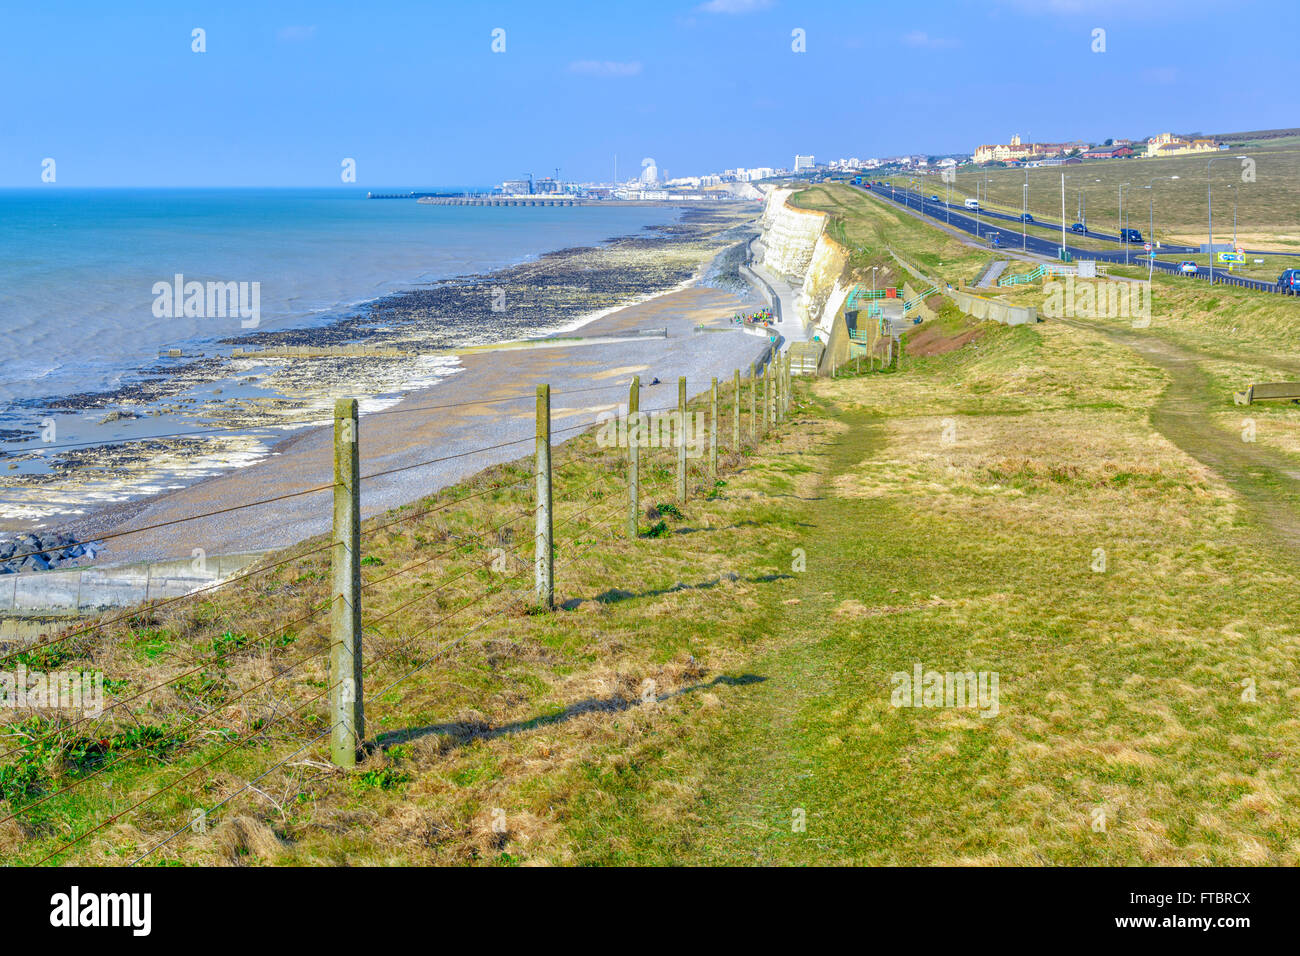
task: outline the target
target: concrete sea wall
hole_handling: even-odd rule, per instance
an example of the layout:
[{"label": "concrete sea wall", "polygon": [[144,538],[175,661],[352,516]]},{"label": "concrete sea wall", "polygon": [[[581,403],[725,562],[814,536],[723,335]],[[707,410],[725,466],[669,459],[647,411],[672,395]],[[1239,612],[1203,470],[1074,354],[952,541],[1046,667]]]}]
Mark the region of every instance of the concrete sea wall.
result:
[{"label": "concrete sea wall", "polygon": [[261,551],[208,557],[201,562],[184,559],[133,564],[0,575],[0,614],[17,615],[63,611],[71,613],[130,606],[149,600],[180,596],[234,575],[261,556]]}]

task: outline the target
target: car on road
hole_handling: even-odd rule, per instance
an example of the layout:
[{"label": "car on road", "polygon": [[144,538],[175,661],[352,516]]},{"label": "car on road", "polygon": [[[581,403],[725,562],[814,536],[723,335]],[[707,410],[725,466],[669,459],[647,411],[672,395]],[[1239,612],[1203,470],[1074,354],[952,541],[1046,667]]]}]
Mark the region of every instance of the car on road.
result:
[{"label": "car on road", "polygon": [[1144,242],[1142,235],[1137,229],[1126,228],[1120,230],[1120,241],[1131,243],[1140,243]]},{"label": "car on road", "polygon": [[1019,220],[1025,223],[1034,223],[1035,221],[1034,217],[1030,214],[1026,213],[1023,213]]},{"label": "car on road", "polygon": [[1081,234],[1086,232],[1086,227],[1081,223],[1076,222],[1070,226],[1070,231]]},{"label": "car on road", "polygon": [[936,194],[932,194],[928,199],[932,202],[938,202],[940,197]]},{"label": "car on road", "polygon": [[964,203],[965,208],[978,210],[980,207],[979,201],[975,199],[966,199]]},{"label": "car on road", "polygon": [[1194,262],[1189,260],[1181,261],[1178,267],[1178,271],[1183,274],[1196,274],[1199,270],[1197,264]]},{"label": "car on road", "polygon": [[1277,290],[1291,294],[1300,294],[1300,269],[1287,269],[1279,277],[1276,284]]}]

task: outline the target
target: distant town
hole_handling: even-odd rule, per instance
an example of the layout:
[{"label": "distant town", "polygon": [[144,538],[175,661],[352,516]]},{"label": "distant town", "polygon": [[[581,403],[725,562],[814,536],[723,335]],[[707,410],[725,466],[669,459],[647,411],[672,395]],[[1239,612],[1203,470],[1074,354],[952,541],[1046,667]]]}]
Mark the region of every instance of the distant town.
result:
[{"label": "distant town", "polygon": [[492,191],[491,196],[507,199],[566,196],[585,200],[642,201],[720,201],[757,200],[762,196],[752,183],[786,174],[787,170],[768,167],[727,169],[719,173],[673,178],[669,178],[653,158],[647,157],[641,161],[638,174],[633,178],[623,181],[614,180],[600,183],[565,182],[558,177],[523,178],[504,181]]},{"label": "distant town", "polygon": [[1014,134],[1007,143],[978,145],[971,154],[929,155],[913,154],[879,158],[848,157],[819,163],[813,154],[795,154],[791,167],[737,167],[700,175],[670,178],[652,157],[643,158],[636,176],[619,181],[616,161],[614,179],[606,182],[574,182],[562,180],[558,175],[535,178],[531,175],[504,181],[483,196],[508,200],[532,198],[563,198],[588,201],[680,202],[685,201],[744,201],[762,198],[754,183],[789,178],[817,179],[828,174],[886,169],[938,171],[970,166],[1047,167],[1078,164],[1086,160],[1162,158],[1225,150],[1230,145],[1212,137],[1186,136],[1164,133],[1142,140],[1115,138],[1096,143],[1076,140],[1067,142],[1029,142]]}]

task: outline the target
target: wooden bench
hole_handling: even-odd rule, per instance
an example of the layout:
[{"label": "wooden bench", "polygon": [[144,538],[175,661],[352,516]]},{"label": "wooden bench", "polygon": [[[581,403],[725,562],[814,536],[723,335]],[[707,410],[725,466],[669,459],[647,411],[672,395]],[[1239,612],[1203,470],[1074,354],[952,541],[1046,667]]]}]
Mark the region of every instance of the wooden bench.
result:
[{"label": "wooden bench", "polygon": [[1253,384],[1244,392],[1234,393],[1234,402],[1239,405],[1249,405],[1256,401],[1272,399],[1293,400],[1300,400],[1300,383],[1280,382],[1282,383],[1265,383]]}]

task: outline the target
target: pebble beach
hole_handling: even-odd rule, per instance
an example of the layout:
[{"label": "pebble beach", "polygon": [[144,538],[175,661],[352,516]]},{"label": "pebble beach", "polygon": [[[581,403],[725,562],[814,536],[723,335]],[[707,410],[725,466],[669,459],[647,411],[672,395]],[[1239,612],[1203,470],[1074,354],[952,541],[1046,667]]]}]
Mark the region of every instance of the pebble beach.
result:
[{"label": "pebble beach", "polygon": [[[244,336],[235,342],[245,358],[182,363],[155,384],[155,395],[85,397],[106,414],[160,404],[228,429],[216,437],[175,437],[66,450],[62,465],[38,476],[10,477],[2,491],[9,502],[29,494],[37,521],[7,520],[11,530],[61,529],[86,542],[107,534],[94,562],[100,564],[268,549],[289,545],[329,528],[329,494],[317,492],[196,520],[190,517],[302,491],[332,482],[332,429],[327,417],[336,397],[361,398],[361,473],[392,472],[363,483],[363,513],[370,515],[417,499],[489,466],[530,454],[536,384],[550,383],[557,444],[625,401],[631,375],[641,375],[643,408],[674,403],[677,377],[685,374],[692,395],[762,357],[769,343],[729,325],[732,314],[759,303],[755,293],[734,275],[735,253],[755,218],[752,206],[689,211],[679,223],[593,247],[560,250],[487,275],[460,277],[388,297],[328,327]],[[258,390],[241,395],[214,383],[236,380],[257,376]],[[121,532],[155,525],[167,527],[127,535]],[[435,457],[449,460],[412,468]]]}]

